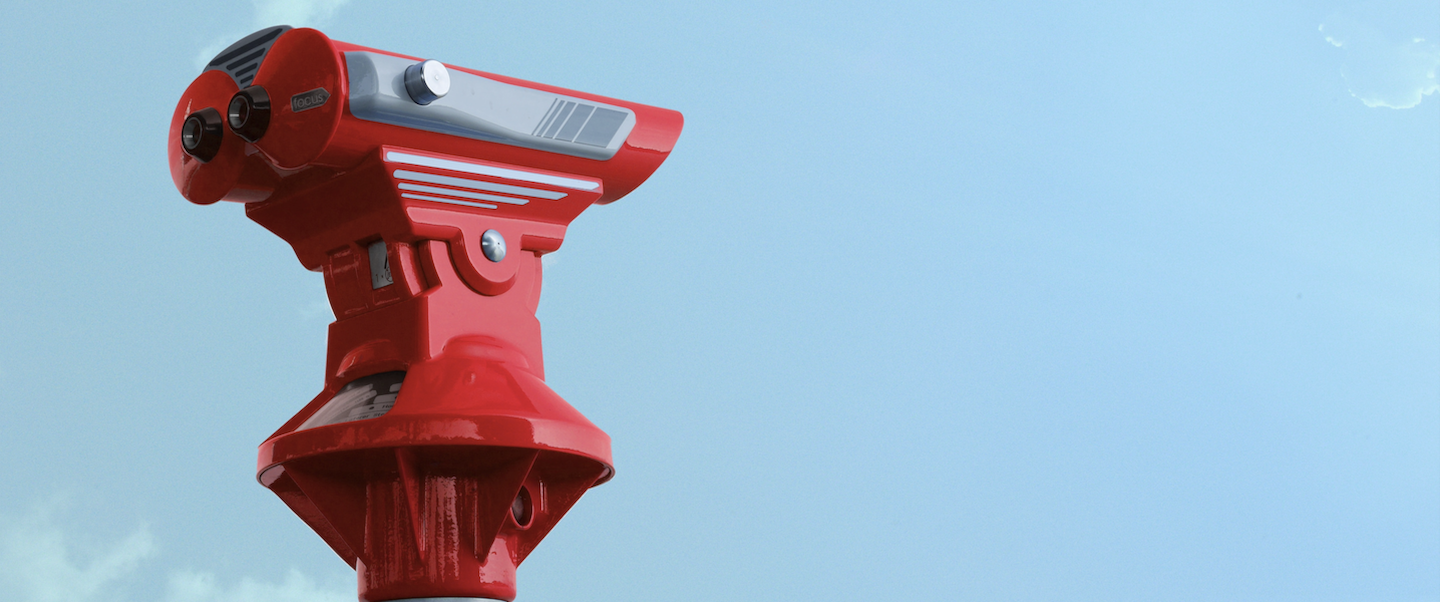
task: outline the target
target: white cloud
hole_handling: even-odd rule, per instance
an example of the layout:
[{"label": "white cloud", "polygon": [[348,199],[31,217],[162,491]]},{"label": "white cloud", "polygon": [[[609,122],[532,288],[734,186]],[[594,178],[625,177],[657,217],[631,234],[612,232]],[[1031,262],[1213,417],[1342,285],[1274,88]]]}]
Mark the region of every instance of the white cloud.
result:
[{"label": "white cloud", "polygon": [[1327,42],[1345,51],[1345,59],[1341,70],[1351,94],[1369,107],[1410,108],[1419,104],[1424,96],[1440,91],[1440,80],[1436,77],[1440,69],[1440,45],[1413,34],[1394,36],[1375,25],[1373,20],[1348,13],[1335,13],[1318,28]]},{"label": "white cloud", "polygon": [[[144,562],[155,555],[157,547],[147,527],[141,526],[118,542],[97,545],[94,541],[79,542],[53,520],[51,511],[42,508],[19,520],[0,516],[0,595],[8,602],[124,602],[118,593],[126,583],[140,580]],[[277,584],[245,578],[226,586],[211,573],[186,570],[170,571],[163,602],[354,602],[355,590],[322,587],[293,569]]]},{"label": "white cloud", "polygon": [[[18,602],[86,602],[111,598],[113,585],[135,571],[142,561],[155,554],[155,544],[147,528],[141,527],[117,543],[99,546],[74,546],[64,532],[53,524],[49,511],[38,510],[28,517],[17,520],[0,520],[0,590]],[[76,554],[75,547],[87,550],[85,554]]]},{"label": "white cloud", "polygon": [[194,59],[196,69],[202,69],[223,49],[248,34],[266,27],[277,25],[289,25],[295,27],[317,27],[325,24],[332,18],[338,9],[347,4],[349,0],[251,0],[255,13],[251,27],[245,31],[235,31],[218,37],[202,47]]},{"label": "white cloud", "polygon": [[355,595],[354,591],[340,592],[322,588],[300,573],[292,569],[281,583],[275,584],[260,582],[245,578],[228,588],[218,585],[213,574],[194,572],[179,572],[171,575],[165,602],[353,602]]},{"label": "white cloud", "polygon": [[348,2],[348,0],[252,0],[256,10],[256,28],[282,24],[303,27],[318,25],[328,21],[338,9]]}]

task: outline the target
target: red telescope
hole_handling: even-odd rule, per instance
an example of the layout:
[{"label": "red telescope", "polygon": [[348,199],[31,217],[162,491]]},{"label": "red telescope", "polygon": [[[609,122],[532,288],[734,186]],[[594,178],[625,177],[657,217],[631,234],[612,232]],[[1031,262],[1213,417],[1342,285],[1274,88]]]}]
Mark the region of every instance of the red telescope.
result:
[{"label": "red telescope", "polygon": [[247,216],[291,244],[304,268],[322,272],[336,321],[330,325],[324,390],[260,446],[256,476],[357,570],[359,600],[514,599],[516,568],[585,491],[613,476],[609,437],[545,385],[537,307],[542,273],[540,256],[559,249],[569,223],[589,205],[617,200],[641,184],[666,159],[683,126],[677,112],[337,42],[314,30],[274,27],[251,34],[220,53],[182,95],[171,121],[168,152],[172,178],[182,194],[197,205],[226,200],[244,203]]}]

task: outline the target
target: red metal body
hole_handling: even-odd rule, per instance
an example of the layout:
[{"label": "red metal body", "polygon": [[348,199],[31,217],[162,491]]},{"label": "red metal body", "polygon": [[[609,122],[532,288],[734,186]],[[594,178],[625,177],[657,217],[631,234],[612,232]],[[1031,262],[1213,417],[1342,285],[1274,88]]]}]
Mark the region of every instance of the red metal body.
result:
[{"label": "red metal body", "polygon": [[[322,272],[336,321],[330,325],[324,390],[260,446],[257,476],[357,571],[360,600],[375,602],[428,597],[514,599],[516,567],[586,490],[613,475],[609,437],[545,385],[540,330],[535,314],[541,287],[541,255],[559,249],[570,221],[591,204],[612,202],[642,183],[669,154],[683,124],[680,113],[450,66],[452,70],[531,89],[623,107],[634,114],[634,126],[612,158],[598,160],[359,119],[351,112],[344,52],[355,51],[401,56],[334,41],[311,29],[287,29],[273,39],[252,77],[275,100],[264,135],[250,143],[226,129],[214,157],[200,161],[180,142],[188,117],[209,107],[222,114],[242,86],[226,70],[206,70],[185,90],[171,122],[169,158],[175,185],[188,200],[202,205],[225,199],[246,203],[246,215],[292,245],[303,267]],[[308,426],[307,422],[356,379],[403,371],[393,406],[374,417]],[[498,231],[511,250],[495,262],[482,252],[481,235]],[[373,282],[372,246],[382,243],[392,283]],[[456,204],[457,199],[474,199],[474,186],[485,186],[489,197],[510,197],[509,189],[528,191],[507,202]],[[305,93],[324,90],[320,106],[306,106]]]}]

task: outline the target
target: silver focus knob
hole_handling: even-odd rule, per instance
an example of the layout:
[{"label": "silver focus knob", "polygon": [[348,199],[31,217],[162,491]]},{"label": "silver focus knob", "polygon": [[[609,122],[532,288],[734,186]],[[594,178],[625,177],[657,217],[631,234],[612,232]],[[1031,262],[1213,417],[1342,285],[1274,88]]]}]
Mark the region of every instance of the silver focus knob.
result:
[{"label": "silver focus knob", "polygon": [[405,88],[414,102],[421,105],[427,105],[446,95],[450,88],[450,78],[447,68],[440,62],[433,60],[426,60],[406,67],[404,75]]}]

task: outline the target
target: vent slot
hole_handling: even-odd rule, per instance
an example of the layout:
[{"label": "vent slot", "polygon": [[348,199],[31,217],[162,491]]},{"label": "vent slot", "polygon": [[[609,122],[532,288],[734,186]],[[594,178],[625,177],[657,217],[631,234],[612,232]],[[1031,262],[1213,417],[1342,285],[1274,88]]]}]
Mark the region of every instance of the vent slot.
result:
[{"label": "vent slot", "polygon": [[566,101],[557,100],[532,134],[539,137],[604,148],[608,146],[625,121],[627,113],[590,105]]}]

